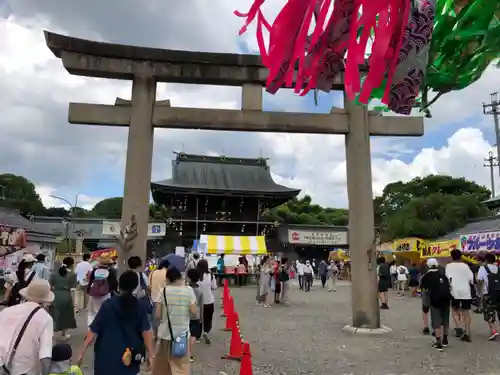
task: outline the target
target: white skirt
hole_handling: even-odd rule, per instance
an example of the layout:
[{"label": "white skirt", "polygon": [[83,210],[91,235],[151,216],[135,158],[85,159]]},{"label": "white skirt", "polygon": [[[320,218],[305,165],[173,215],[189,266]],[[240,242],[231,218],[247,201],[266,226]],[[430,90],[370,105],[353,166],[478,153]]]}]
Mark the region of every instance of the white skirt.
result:
[{"label": "white skirt", "polygon": [[103,302],[111,296],[109,293],[108,295],[107,295],[103,297],[93,297],[89,296],[88,307],[88,314],[87,316],[88,326],[90,326],[98,312]]}]

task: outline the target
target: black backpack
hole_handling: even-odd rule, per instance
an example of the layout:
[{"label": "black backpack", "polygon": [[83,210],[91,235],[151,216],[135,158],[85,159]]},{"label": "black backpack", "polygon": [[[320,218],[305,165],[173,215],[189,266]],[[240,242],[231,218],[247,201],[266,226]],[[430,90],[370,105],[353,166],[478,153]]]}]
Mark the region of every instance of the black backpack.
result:
[{"label": "black backpack", "polygon": [[30,284],[33,279],[35,275],[35,272],[31,272],[27,280],[19,281],[18,281],[13,285],[9,298],[7,302],[7,306],[12,306],[17,305],[21,303],[22,297],[19,292]]},{"label": "black backpack", "polygon": [[379,265],[378,271],[378,275],[380,278],[389,279],[390,277],[390,272],[389,265],[385,263],[383,263]]},{"label": "black backpack", "polygon": [[451,297],[450,284],[448,279],[445,274],[439,273],[438,272],[436,284],[430,289],[429,294],[431,305],[437,307],[441,306],[445,306],[450,303]]},{"label": "black backpack", "polygon": [[500,270],[493,274],[487,265],[484,266],[488,276],[488,297],[493,300],[496,301],[500,301]]},{"label": "black backpack", "polygon": [[284,282],[289,281],[290,278],[288,273],[285,269],[284,267],[280,267],[280,272],[279,270],[278,278],[280,282]]}]

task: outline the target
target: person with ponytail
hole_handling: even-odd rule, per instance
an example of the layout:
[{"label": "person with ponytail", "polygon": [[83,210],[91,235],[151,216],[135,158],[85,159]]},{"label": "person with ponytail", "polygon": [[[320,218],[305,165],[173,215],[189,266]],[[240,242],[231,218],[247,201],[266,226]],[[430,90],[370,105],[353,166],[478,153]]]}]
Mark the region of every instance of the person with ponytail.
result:
[{"label": "person with ponytail", "polygon": [[74,263],[74,259],[70,257],[63,258],[62,264],[57,271],[52,273],[49,280],[55,296],[54,300],[50,308],[50,312],[54,321],[54,331],[59,333],[61,339],[67,340],[71,337],[67,332],[68,330],[77,328],[75,317],[75,311],[72,292],[77,286],[77,279],[76,275],[72,270]]},{"label": "person with ponytail", "polygon": [[119,292],[104,300],[90,326],[80,353],[77,357],[78,363],[80,366],[88,348],[94,341],[94,362],[93,375],[109,375],[113,374],[128,375],[139,375],[141,363],[146,361],[151,364],[154,357],[153,333],[148,316],[147,307],[136,298],[134,292],[140,284],[136,271],[128,270],[121,274],[118,281]]}]

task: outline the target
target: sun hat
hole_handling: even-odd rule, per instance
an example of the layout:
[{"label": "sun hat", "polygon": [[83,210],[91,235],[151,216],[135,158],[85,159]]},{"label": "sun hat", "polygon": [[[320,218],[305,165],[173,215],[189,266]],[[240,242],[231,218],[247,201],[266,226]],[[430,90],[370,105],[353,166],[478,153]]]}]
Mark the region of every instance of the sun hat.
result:
[{"label": "sun hat", "polygon": [[37,261],[37,260],[33,254],[28,253],[23,255],[22,260],[26,263],[33,263]]},{"label": "sun hat", "polygon": [[432,258],[428,259],[426,263],[429,268],[439,267],[438,266],[438,262],[435,258]]},{"label": "sun hat", "polygon": [[41,279],[34,279],[26,288],[20,289],[19,294],[26,300],[38,303],[51,303],[54,299],[54,294],[51,290],[51,287],[48,281]]},{"label": "sun hat", "polygon": [[110,253],[106,253],[99,255],[96,259],[97,262],[102,265],[109,265],[114,263],[114,262],[113,258]]}]

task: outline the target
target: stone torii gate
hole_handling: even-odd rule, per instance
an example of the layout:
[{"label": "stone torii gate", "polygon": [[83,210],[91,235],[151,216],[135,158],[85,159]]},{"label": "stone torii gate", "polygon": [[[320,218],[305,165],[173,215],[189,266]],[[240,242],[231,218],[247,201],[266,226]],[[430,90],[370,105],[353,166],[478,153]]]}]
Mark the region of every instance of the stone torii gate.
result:
[{"label": "stone torii gate", "polygon": [[[131,102],[119,98],[114,105],[69,103],[69,123],[129,127],[122,218],[122,228],[126,227],[134,216],[133,234],[128,239],[130,247],[121,250],[145,259],[147,234],[149,193],[151,176],[154,128],[172,128],[241,131],[325,134],[344,134],[346,139],[346,155],[349,210],[349,244],[352,263],[352,290],[353,330],[358,332],[360,328],[383,331],[380,327],[380,317],[377,294],[374,221],[370,145],[370,136],[423,136],[423,119],[408,117],[387,117],[347,101],[343,109],[333,108],[329,114],[318,114],[271,112],[262,112],[262,95],[267,73],[258,56],[248,55],[177,51],[104,43],[63,36],[45,31],[47,45],[70,74],[93,77],[132,80]],[[156,101],[156,82],[168,82],[209,85],[242,86],[242,110],[184,108],[172,107],[169,101]],[[342,80],[338,80],[331,89],[343,90]],[[121,268],[126,257],[121,256]]]}]

